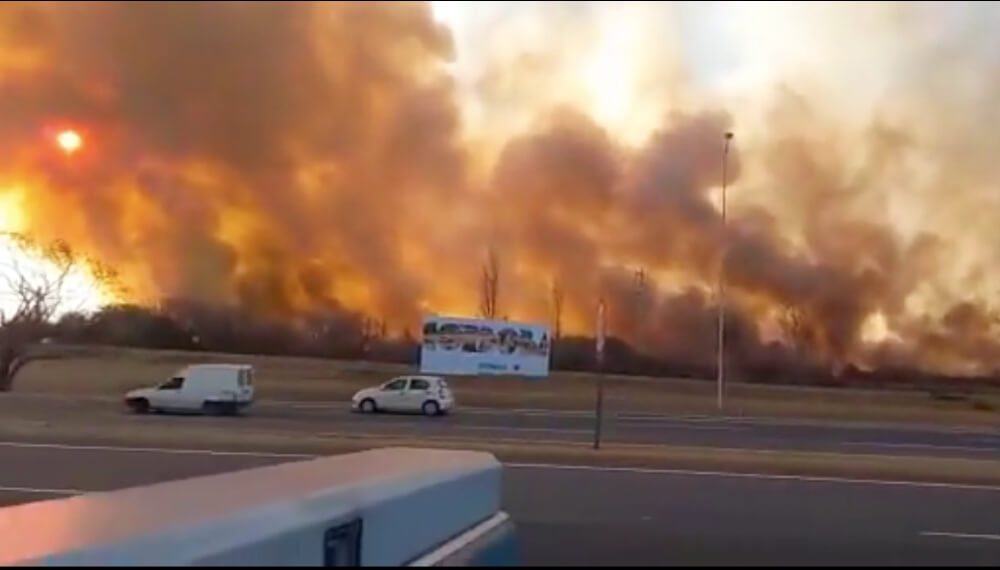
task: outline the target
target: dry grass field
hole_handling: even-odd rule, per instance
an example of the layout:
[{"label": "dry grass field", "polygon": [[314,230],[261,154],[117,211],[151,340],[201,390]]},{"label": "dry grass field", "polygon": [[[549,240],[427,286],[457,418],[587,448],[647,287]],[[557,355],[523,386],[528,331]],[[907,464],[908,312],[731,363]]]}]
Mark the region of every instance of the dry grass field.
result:
[{"label": "dry grass field", "polygon": [[[393,375],[415,371],[405,366],[304,358],[215,354],[102,347],[59,347],[61,358],[33,362],[21,372],[14,389],[19,392],[32,392],[116,396],[131,388],[157,383],[185,364],[204,362],[243,362],[255,365],[259,399],[325,402],[345,402],[356,389],[382,382]],[[727,415],[759,416],[887,422],[915,422],[945,425],[997,425],[996,403],[981,395],[967,400],[943,401],[921,392],[768,386],[734,383],[727,387]],[[596,375],[557,372],[542,380],[500,377],[456,377],[448,379],[462,406],[587,410],[593,408]],[[616,376],[606,376],[606,409],[621,412],[684,414],[715,414],[715,383],[703,381]]]}]

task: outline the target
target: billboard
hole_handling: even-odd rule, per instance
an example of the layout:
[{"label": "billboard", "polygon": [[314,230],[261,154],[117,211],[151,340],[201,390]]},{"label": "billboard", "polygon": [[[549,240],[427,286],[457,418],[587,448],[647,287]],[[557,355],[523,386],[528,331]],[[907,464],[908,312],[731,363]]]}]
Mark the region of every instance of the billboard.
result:
[{"label": "billboard", "polygon": [[543,325],[479,319],[429,316],[423,322],[420,368],[422,373],[461,375],[516,375],[532,377],[544,377],[548,375],[551,348],[549,328]]}]

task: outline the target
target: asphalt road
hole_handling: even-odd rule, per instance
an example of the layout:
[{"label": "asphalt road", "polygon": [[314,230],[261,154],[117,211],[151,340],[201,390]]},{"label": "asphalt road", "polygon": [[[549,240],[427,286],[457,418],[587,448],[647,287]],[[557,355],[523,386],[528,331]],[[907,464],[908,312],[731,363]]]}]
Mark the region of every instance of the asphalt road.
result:
[{"label": "asphalt road", "polygon": [[[505,508],[518,524],[523,565],[818,564],[1000,565],[1000,488],[918,484],[895,484],[770,476],[580,467],[507,465],[505,477]],[[189,452],[24,445],[0,443],[0,503],[9,504],[54,498],[85,491],[106,490],[299,459],[288,454]]]},{"label": "asphalt road", "polygon": [[[56,422],[74,416],[88,421],[141,422],[168,425],[178,421],[189,425],[196,422],[250,427],[286,433],[404,436],[408,437],[488,439],[492,441],[591,442],[594,426],[593,414],[588,411],[514,410],[462,408],[450,416],[438,418],[379,414],[372,416],[351,413],[345,405],[296,402],[260,402],[242,418],[226,418],[159,416],[131,416],[113,399],[86,399],[52,396],[8,396],[0,399],[0,417],[16,417],[39,421]],[[813,451],[848,453],[986,458],[1000,458],[1000,431],[995,429],[961,430],[921,426],[875,425],[751,418],[688,417],[622,412],[605,417],[603,436],[606,442],[657,445],[707,446],[720,448]]]}]

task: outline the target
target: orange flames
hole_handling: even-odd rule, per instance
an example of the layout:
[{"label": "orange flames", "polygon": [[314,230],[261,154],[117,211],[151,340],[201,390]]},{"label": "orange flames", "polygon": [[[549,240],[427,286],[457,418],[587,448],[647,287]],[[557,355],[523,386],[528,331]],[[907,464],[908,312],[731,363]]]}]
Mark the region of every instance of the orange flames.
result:
[{"label": "orange flames", "polygon": [[[991,370],[1000,364],[1000,342],[991,340],[997,322],[965,314],[992,315],[992,255],[986,244],[997,242],[990,192],[1000,178],[992,153],[979,149],[988,120],[952,120],[937,111],[950,92],[927,77],[926,98],[886,88],[889,111],[846,122],[808,87],[774,89],[768,96],[729,100],[699,92],[679,57],[650,49],[656,30],[632,38],[617,28],[656,21],[638,7],[608,24],[584,10],[560,25],[562,41],[540,35],[526,52],[511,51],[527,25],[483,35],[481,59],[470,78],[461,30],[437,24],[425,3],[108,2],[0,4],[0,116],[15,118],[0,123],[0,219],[45,239],[63,238],[116,268],[136,301],[178,296],[240,304],[273,315],[296,315],[341,305],[370,312],[396,326],[413,325],[424,311],[470,315],[478,306],[480,267],[488,249],[499,252],[499,311],[510,318],[552,321],[552,283],[564,294],[563,331],[590,333],[596,299],[607,298],[609,330],[659,354],[686,354],[711,360],[713,289],[724,248],[735,333],[747,351],[761,349],[769,336],[795,337],[816,354],[871,363],[900,362]],[[724,134],[737,131],[729,159],[731,214],[725,227],[717,211]],[[38,144],[38,133],[65,118],[54,139],[60,158]],[[970,56],[952,65],[979,70],[983,64]],[[550,5],[538,18],[565,17]],[[635,282],[636,267],[649,279]]]}]

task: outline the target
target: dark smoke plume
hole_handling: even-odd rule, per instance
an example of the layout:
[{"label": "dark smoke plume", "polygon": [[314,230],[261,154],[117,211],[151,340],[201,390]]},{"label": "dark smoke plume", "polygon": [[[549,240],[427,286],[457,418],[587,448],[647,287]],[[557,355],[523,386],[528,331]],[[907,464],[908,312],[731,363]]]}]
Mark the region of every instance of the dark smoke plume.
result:
[{"label": "dark smoke plume", "polygon": [[[725,256],[734,352],[749,361],[775,341],[806,345],[811,359],[821,363],[894,364],[990,373],[1000,362],[995,315],[982,292],[989,283],[998,231],[977,188],[995,187],[1000,175],[994,154],[973,147],[981,122],[939,116],[914,129],[878,109],[865,128],[848,135],[825,117],[821,104],[791,87],[779,89],[763,113],[766,131],[744,143],[739,137],[728,157],[735,202],[725,225],[717,204],[724,133],[737,127],[732,110],[707,102],[647,118],[657,126],[639,145],[627,144],[578,105],[537,108],[534,121],[492,151],[464,137],[462,95],[447,66],[457,55],[452,36],[421,2],[4,2],[0,13],[0,195],[17,195],[27,229],[44,237],[62,237],[118,269],[136,301],[181,297],[222,304],[235,303],[267,315],[293,318],[346,307],[410,329],[424,312],[476,314],[485,251],[497,254],[503,317],[538,320],[552,316],[551,283],[560,283],[562,325],[570,334],[590,331],[597,298],[609,298],[613,329],[648,353],[711,363],[714,347],[715,285]],[[941,104],[951,93],[934,83],[893,86],[886,98],[918,113]],[[560,60],[541,57],[508,60],[479,87],[516,95],[524,90],[506,79],[525,65],[539,73]],[[939,224],[902,231],[888,220],[903,210],[899,196],[918,195],[926,213],[941,202]],[[76,128],[86,143],[69,157],[51,144],[53,133]],[[908,23],[889,11],[894,32],[904,38]],[[638,287],[637,269],[649,277]]]}]

